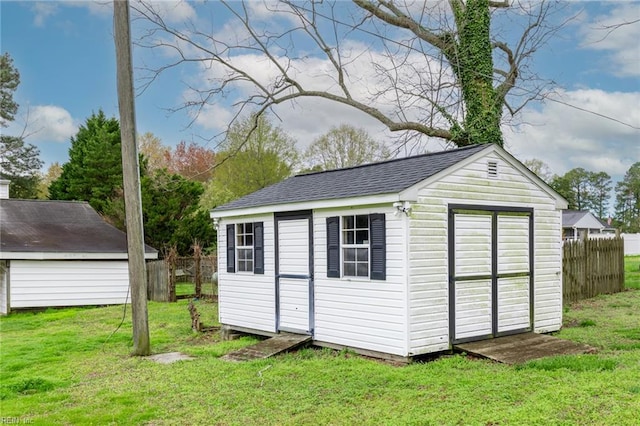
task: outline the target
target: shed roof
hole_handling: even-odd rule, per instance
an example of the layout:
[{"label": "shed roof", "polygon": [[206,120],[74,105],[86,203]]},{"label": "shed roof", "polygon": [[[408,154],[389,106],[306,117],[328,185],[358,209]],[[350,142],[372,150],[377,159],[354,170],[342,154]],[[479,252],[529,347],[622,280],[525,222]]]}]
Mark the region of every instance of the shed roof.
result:
[{"label": "shed roof", "polygon": [[[36,200],[2,199],[0,203],[0,254],[4,252],[35,253],[127,253],[127,245],[126,234],[104,221],[87,202]],[[158,250],[146,245],[145,250],[147,254],[156,254]]]},{"label": "shed roof", "polygon": [[300,202],[325,200],[394,193],[402,191],[420,182],[489,147],[491,145],[473,145],[473,146],[368,164],[347,168],[312,173],[300,174],[213,209],[214,212]]}]

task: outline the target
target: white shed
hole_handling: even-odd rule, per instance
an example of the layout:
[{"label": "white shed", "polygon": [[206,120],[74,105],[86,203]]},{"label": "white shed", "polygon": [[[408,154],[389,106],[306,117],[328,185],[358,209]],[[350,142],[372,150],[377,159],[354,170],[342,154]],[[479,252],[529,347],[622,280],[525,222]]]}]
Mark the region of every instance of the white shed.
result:
[{"label": "white shed", "polygon": [[219,320],[226,328],[268,336],[284,331],[311,335],[316,345],[350,349],[371,355],[409,357],[451,349],[452,344],[529,331],[548,332],[560,329],[562,320],[562,289],[561,212],[567,201],[498,145],[481,145],[337,170],[298,175],[212,210],[211,215],[218,227],[219,267]]},{"label": "white shed", "polygon": [[[129,284],[126,234],[108,224],[86,202],[47,201],[37,200],[0,199],[0,314],[6,314],[13,309],[47,307],[122,304],[127,301]],[[146,246],[146,259],[155,259],[158,255],[155,249]]]}]

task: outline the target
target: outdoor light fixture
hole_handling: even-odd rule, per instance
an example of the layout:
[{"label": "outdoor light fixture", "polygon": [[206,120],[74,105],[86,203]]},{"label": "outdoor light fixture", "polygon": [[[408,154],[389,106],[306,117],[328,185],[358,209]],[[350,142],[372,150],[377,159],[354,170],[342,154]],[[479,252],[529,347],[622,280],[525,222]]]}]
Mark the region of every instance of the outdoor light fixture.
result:
[{"label": "outdoor light fixture", "polygon": [[411,209],[411,204],[408,200],[403,202],[395,202],[394,201],[393,206],[396,210],[395,215],[399,214],[400,213],[404,213],[408,217],[410,213]]}]

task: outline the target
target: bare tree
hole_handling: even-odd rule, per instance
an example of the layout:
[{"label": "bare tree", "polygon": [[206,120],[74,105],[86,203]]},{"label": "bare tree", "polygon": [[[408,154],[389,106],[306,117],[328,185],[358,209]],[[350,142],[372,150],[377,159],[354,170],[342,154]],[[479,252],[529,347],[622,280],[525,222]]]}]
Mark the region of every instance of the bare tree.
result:
[{"label": "bare tree", "polygon": [[397,2],[389,0],[355,0],[349,4],[342,2],[298,2],[284,0],[277,2],[212,2],[212,16],[229,15],[234,20],[224,28],[206,28],[203,19],[174,24],[153,2],[142,2],[135,5],[147,29],[138,42],[141,46],[171,52],[173,60],[159,66],[149,66],[147,84],[152,84],[159,74],[171,68],[196,64],[207,74],[206,85],[190,85],[194,96],[180,107],[191,109],[194,118],[222,98],[233,99],[234,119],[247,110],[260,114],[280,104],[311,98],[321,98],[349,106],[366,113],[399,134],[402,141],[425,137],[439,138],[458,146],[493,142],[502,144],[501,121],[517,114],[528,101],[542,98],[545,83],[531,73],[530,59],[563,25],[550,17],[555,8],[548,2],[518,2],[482,0],[449,0],[445,2]]}]

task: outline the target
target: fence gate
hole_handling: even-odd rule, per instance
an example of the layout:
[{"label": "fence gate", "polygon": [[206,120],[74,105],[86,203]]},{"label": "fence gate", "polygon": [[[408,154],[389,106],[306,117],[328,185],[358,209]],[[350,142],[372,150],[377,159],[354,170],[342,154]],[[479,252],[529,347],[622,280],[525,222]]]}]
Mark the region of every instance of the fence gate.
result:
[{"label": "fence gate", "polygon": [[532,327],[533,281],[533,213],[532,209],[470,206],[451,206],[449,213],[449,273],[450,327],[452,344],[530,331]]}]

